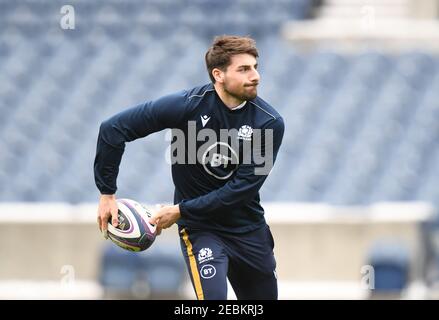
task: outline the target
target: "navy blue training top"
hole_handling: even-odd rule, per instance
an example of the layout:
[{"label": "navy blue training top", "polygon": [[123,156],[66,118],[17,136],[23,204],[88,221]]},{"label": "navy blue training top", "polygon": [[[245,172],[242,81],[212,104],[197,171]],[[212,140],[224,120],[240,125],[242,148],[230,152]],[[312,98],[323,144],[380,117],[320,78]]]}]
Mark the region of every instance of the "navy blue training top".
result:
[{"label": "navy blue training top", "polygon": [[[97,144],[97,150],[94,165],[94,172],[96,185],[102,194],[114,194],[117,189],[116,183],[119,167],[126,143],[170,127],[174,136],[170,150],[176,163],[172,163],[172,176],[175,187],[174,204],[180,204],[181,217],[176,223],[182,226],[197,229],[214,230],[233,233],[241,233],[254,230],[265,224],[264,211],[260,203],[259,190],[268,175],[270,167],[267,163],[274,163],[284,134],[284,121],[277,111],[266,102],[258,97],[245,103],[240,109],[232,110],[225,105],[215,91],[213,83],[179,92],[133,107],[115,115],[101,124]],[[262,134],[256,140],[258,128]],[[226,136],[224,132],[235,132]],[[195,147],[198,154],[191,152]],[[252,147],[248,148],[244,145],[249,143]],[[254,170],[269,168],[258,172]]]}]

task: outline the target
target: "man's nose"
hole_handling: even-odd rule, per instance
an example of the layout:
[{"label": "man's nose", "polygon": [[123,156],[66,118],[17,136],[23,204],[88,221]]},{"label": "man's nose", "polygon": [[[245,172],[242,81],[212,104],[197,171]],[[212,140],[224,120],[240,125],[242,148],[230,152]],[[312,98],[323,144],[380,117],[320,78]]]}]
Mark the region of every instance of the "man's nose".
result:
[{"label": "man's nose", "polygon": [[250,79],[248,79],[252,82],[259,82],[260,78],[260,76],[257,70],[255,69],[254,68],[252,73],[251,71]]}]

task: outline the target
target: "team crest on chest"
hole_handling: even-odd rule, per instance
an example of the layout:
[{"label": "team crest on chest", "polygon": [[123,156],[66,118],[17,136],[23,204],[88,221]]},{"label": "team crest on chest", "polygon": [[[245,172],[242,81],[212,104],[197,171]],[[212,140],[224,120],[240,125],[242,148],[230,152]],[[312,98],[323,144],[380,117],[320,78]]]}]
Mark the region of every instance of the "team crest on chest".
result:
[{"label": "team crest on chest", "polygon": [[245,125],[241,126],[238,132],[238,139],[249,141],[251,141],[251,139],[253,132],[253,128],[248,125]]}]

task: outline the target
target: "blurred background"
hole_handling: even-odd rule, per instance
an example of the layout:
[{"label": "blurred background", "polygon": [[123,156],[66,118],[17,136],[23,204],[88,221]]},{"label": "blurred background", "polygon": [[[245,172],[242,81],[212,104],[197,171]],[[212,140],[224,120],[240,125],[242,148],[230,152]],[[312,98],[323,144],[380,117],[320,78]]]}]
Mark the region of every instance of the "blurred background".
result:
[{"label": "blurred background", "polygon": [[[95,221],[99,193],[94,184],[93,165],[98,129],[101,122],[116,112],[175,91],[207,83],[209,79],[204,64],[204,54],[215,36],[223,34],[249,35],[257,41],[261,79],[259,95],[273,105],[285,119],[286,131],[276,165],[261,191],[261,197],[276,243],[280,299],[437,299],[439,291],[439,147],[439,0],[191,0],[23,1],[0,0],[0,299],[96,299],[121,298],[158,299],[195,299],[180,251],[176,228],[166,230],[149,250],[140,254],[127,253],[101,237]],[[169,166],[165,161],[166,150],[165,131],[127,145],[118,180],[118,196],[134,199],[148,205],[173,202],[173,188]],[[236,298],[230,288],[230,299]]]}]

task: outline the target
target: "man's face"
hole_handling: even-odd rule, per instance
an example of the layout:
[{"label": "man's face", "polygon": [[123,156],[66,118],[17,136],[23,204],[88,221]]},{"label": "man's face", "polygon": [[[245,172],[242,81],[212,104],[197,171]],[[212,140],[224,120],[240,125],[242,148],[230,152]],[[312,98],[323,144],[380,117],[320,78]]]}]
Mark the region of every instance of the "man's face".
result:
[{"label": "man's face", "polygon": [[230,95],[242,101],[254,99],[257,95],[257,88],[260,78],[257,68],[257,61],[255,57],[249,54],[240,54],[232,56],[231,63],[223,74],[222,81],[224,91]]}]

